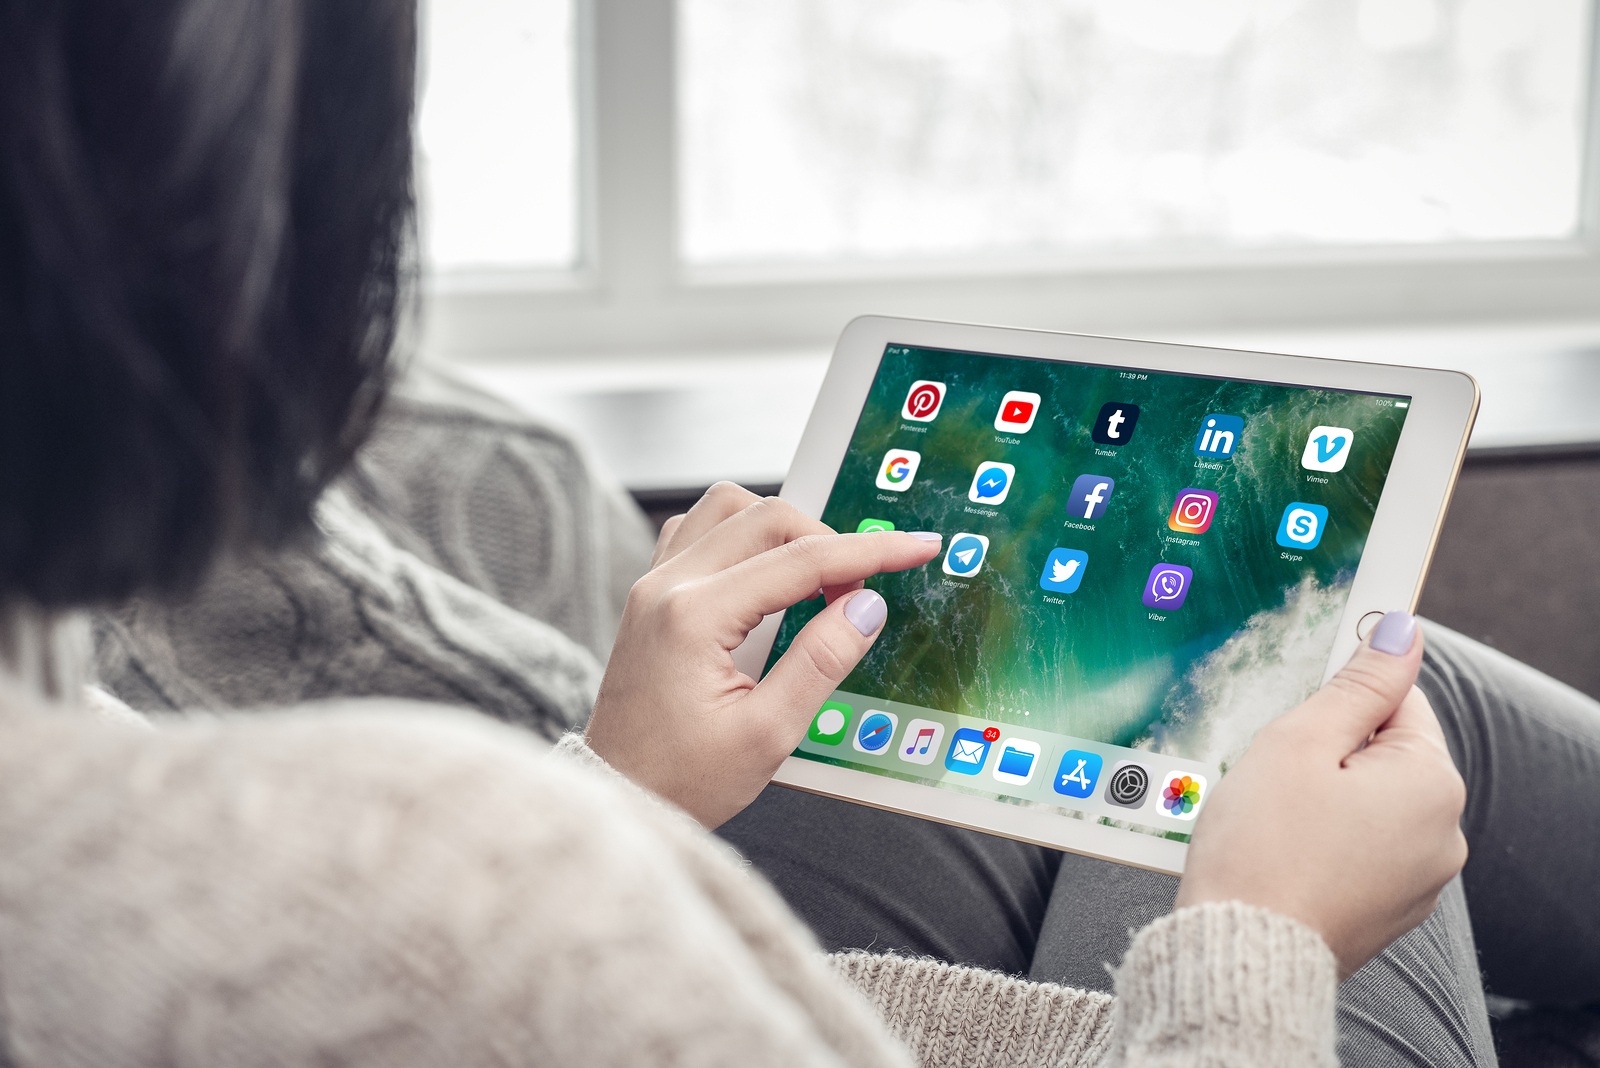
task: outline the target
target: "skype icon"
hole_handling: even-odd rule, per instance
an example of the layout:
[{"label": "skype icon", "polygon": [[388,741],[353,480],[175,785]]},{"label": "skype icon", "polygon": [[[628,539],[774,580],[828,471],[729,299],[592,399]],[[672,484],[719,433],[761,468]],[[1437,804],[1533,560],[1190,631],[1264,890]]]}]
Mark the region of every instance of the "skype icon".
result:
[{"label": "skype icon", "polygon": [[1328,509],[1320,505],[1293,501],[1284,511],[1276,537],[1277,544],[1286,548],[1308,550],[1316,548],[1323,536],[1329,515]]}]

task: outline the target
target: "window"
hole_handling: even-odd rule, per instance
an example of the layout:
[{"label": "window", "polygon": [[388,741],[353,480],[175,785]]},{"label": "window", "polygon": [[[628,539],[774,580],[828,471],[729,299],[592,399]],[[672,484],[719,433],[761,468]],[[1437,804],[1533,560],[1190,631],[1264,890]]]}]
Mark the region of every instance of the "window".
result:
[{"label": "window", "polygon": [[572,0],[431,0],[424,8],[423,89],[419,103],[417,181],[425,257],[436,272],[496,268],[572,268],[578,260],[578,165]]},{"label": "window", "polygon": [[1586,61],[1584,0],[1246,0],[1200,4],[1187,0],[913,0],[681,0],[679,53],[683,258],[693,264],[1096,250],[1403,243],[1571,237],[1578,227]]},{"label": "window", "polygon": [[425,346],[469,357],[825,344],[852,315],[881,312],[1115,332],[1466,318],[1595,315],[1600,309],[1591,71],[1595,28],[1588,0],[872,0],[432,0],[419,161],[431,279]]}]

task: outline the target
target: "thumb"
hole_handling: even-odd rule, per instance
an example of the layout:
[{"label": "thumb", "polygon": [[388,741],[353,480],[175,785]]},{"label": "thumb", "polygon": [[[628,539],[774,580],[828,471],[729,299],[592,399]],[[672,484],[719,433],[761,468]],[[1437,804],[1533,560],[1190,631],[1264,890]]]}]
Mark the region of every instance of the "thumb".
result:
[{"label": "thumb", "polygon": [[788,649],[750,694],[752,709],[780,739],[779,745],[786,753],[797,744],[814,712],[836,689],[872,646],[887,620],[887,604],[877,591],[865,589],[835,600],[800,630]]},{"label": "thumb", "polygon": [[1290,715],[1309,719],[1311,728],[1341,748],[1341,756],[1354,752],[1401,707],[1416,680],[1421,662],[1423,642],[1415,617],[1408,612],[1398,611],[1387,613],[1344,668]]},{"label": "thumb", "polygon": [[1374,738],[1374,744],[1398,737],[1425,739],[1429,743],[1448,753],[1449,749],[1442,728],[1427,696],[1417,686],[1412,686],[1396,711],[1378,730]]}]

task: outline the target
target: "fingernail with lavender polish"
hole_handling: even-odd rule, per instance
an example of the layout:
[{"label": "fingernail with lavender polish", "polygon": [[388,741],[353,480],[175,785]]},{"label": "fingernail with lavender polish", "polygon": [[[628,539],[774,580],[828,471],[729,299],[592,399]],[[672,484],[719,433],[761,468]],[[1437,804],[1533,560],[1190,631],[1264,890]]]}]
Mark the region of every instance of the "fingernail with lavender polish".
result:
[{"label": "fingernail with lavender polish", "polygon": [[870,636],[876,633],[885,623],[887,615],[887,606],[883,597],[874,590],[863,590],[851,597],[845,608],[844,614],[863,636]]},{"label": "fingernail with lavender polish", "polygon": [[1417,626],[1416,617],[1405,611],[1391,611],[1384,615],[1372,632],[1370,640],[1371,647],[1381,652],[1396,656],[1405,656],[1410,650],[1414,642]]},{"label": "fingernail with lavender polish", "polygon": [[912,537],[920,540],[934,542],[942,540],[942,534],[937,532],[923,531],[915,531],[913,532],[906,532]]}]

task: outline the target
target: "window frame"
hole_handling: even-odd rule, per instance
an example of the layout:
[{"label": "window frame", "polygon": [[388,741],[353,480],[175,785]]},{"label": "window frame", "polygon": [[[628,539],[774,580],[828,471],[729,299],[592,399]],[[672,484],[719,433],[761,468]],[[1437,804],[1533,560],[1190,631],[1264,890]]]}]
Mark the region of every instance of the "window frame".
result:
[{"label": "window frame", "polygon": [[1589,64],[1579,230],[1568,239],[1184,252],[1150,251],[959,260],[758,267],[694,267],[679,263],[675,110],[677,45],[675,0],[574,0],[578,125],[579,262],[570,270],[452,270],[426,274],[420,347],[430,357],[466,361],[549,359],[607,353],[639,355],[828,346],[848,320],[867,313],[976,321],[1093,333],[1125,333],[1593,318],[1600,313],[1600,0],[1589,5]]}]

